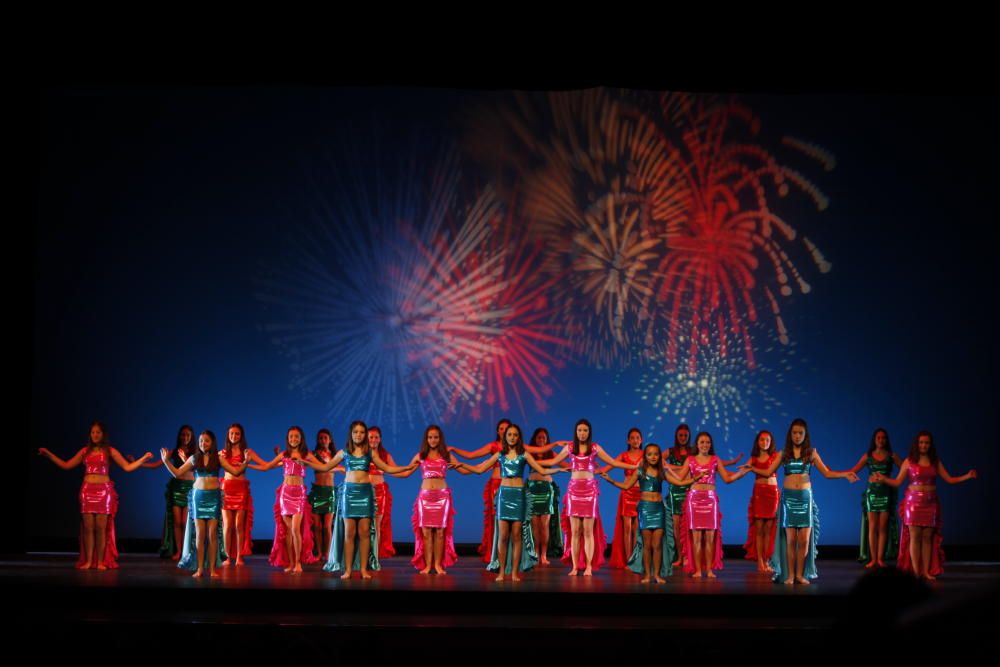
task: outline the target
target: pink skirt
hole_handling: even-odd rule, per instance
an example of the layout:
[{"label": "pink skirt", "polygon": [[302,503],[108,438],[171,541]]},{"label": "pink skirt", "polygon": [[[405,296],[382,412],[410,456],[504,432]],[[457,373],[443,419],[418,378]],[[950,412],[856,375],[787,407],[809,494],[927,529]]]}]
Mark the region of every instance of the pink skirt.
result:
[{"label": "pink skirt", "polygon": [[907,489],[903,505],[903,519],[904,525],[909,526],[937,527],[939,522],[939,503],[936,490],[918,491]]},{"label": "pink skirt", "polygon": [[702,490],[692,489],[687,495],[684,514],[688,530],[719,530],[719,510],[718,497],[715,490]]},{"label": "pink skirt", "polygon": [[418,495],[415,507],[417,526],[423,528],[447,528],[448,519],[451,514],[452,502],[452,494],[450,489],[433,490],[429,489],[421,489]]},{"label": "pink skirt", "polygon": [[79,495],[81,514],[102,514],[109,515],[114,513],[117,497],[113,482],[108,481],[103,483],[89,482],[84,482],[81,487]]},{"label": "pink skirt", "polygon": [[598,481],[594,478],[589,479],[571,479],[567,488],[566,501],[566,516],[575,517],[592,518],[598,516]]},{"label": "pink skirt", "polygon": [[278,495],[278,500],[280,508],[280,512],[282,516],[290,516],[304,513],[307,502],[307,494],[305,484],[293,485],[282,484],[279,488]]}]

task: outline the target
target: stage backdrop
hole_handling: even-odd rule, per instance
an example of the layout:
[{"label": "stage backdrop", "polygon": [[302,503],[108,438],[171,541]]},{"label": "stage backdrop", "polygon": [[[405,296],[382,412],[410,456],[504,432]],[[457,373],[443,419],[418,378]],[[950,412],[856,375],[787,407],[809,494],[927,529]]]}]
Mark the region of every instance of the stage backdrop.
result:
[{"label": "stage backdrop", "polygon": [[[593,422],[595,440],[617,455],[631,426],[641,428],[646,441],[669,446],[678,422],[711,432],[723,457],[749,452],[755,432],[767,428],[782,447],[791,418],[806,418],[814,445],[834,470],[857,463],[877,426],[888,428],[894,450],[904,455],[918,429],[930,429],[952,474],[978,467],[980,480],[942,489],[947,543],[998,543],[1000,528],[987,509],[997,465],[996,372],[995,100],[928,97],[715,95],[609,89],[517,93],[410,89],[234,86],[230,87],[69,87],[49,89],[41,97],[33,320],[31,450],[43,445],[68,458],[85,442],[91,420],[104,420],[115,447],[133,456],[171,446],[180,423],[224,435],[231,422],[243,423],[250,446],[269,459],[291,425],[302,425],[312,442],[319,427],[330,427],[340,448],[353,418],[379,425],[396,462],[414,456],[426,424],[441,423],[448,443],[473,450],[490,440],[499,417],[568,440],[578,417]],[[81,470],[66,473],[27,452],[31,459],[30,536],[75,535],[78,521],[76,494]],[[159,536],[167,472],[112,473],[121,494],[120,535]],[[862,485],[815,476],[814,489],[822,514],[822,544],[857,543]],[[456,541],[479,541],[485,477],[450,475],[457,500]],[[726,543],[743,542],[751,481],[720,487]],[[272,503],[281,472],[248,473],[256,505],[255,538],[273,536]],[[390,482],[396,539],[411,542],[410,513],[419,478]],[[601,484],[604,521],[612,521],[618,490]]]}]

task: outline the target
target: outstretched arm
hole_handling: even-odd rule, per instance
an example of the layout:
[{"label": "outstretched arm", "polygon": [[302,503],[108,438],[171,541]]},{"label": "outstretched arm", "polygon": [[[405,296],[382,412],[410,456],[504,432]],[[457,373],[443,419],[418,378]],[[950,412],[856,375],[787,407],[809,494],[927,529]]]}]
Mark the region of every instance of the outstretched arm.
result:
[{"label": "outstretched arm", "polygon": [[[342,459],[344,454],[344,450],[340,450],[328,461],[324,463],[319,460],[311,453],[304,459],[305,463],[318,472],[327,472],[335,468]],[[280,460],[281,454],[277,459],[265,465],[270,467],[261,467],[256,469],[265,470],[276,465],[276,461]]]},{"label": "outstretched arm", "polygon": [[814,449],[812,455],[812,462],[823,475],[828,478],[846,478],[852,483],[856,482],[858,478],[856,474],[850,470],[842,471],[834,471],[829,469],[822,460],[818,452],[818,450]]},{"label": "outstretched arm", "polygon": [[542,463],[536,460],[530,453],[525,453],[525,459],[531,468],[540,474],[547,475],[557,474],[565,470],[564,468],[545,468]]},{"label": "outstretched arm", "polygon": [[722,461],[716,458],[716,465],[718,473],[726,484],[729,484],[741,478],[750,472],[750,468],[746,466],[741,467],[736,473],[730,473],[726,468]]},{"label": "outstretched arm", "polygon": [[630,470],[635,470],[639,468],[641,464],[631,464],[616,460],[606,453],[604,449],[595,444],[594,446],[593,444],[594,450],[598,457],[606,463],[613,467]]},{"label": "outstretched arm", "polygon": [[455,470],[462,474],[467,474],[471,473],[480,474],[491,468],[498,459],[500,455],[500,452],[496,452],[478,465],[472,465],[465,463],[455,461]]},{"label": "outstretched arm", "polygon": [[162,460],[164,465],[173,477],[178,478],[185,474],[193,468],[196,459],[193,455],[184,463],[179,467],[175,467],[169,460],[169,452],[166,448],[160,450]]},{"label": "outstretched arm", "polygon": [[951,476],[944,467],[942,462],[939,459],[937,466],[938,475],[947,483],[952,484],[956,484],[977,478],[977,473],[974,468],[963,475],[955,477]]},{"label": "outstretched arm", "polygon": [[464,458],[469,459],[474,459],[491,453],[496,441],[487,443],[478,449],[470,451],[454,447],[449,447],[448,450]]},{"label": "outstretched arm", "polygon": [[[250,468],[259,471],[267,471],[276,467],[282,463],[284,456],[284,451],[279,451],[271,461],[259,464],[255,463],[248,464]],[[317,467],[311,466],[315,469]]]},{"label": "outstretched arm", "polygon": [[397,466],[393,466],[383,462],[378,453],[377,450],[371,450],[372,462],[377,468],[387,473],[400,473],[409,470],[415,469],[417,463],[412,463],[405,467]]},{"label": "outstretched arm", "polygon": [[623,490],[626,490],[634,486],[638,479],[638,471],[634,471],[626,476],[626,482],[619,482],[610,477],[610,475],[606,472],[599,472],[599,475],[605,480],[617,487]]},{"label": "outstretched arm", "polygon": [[39,455],[44,456],[56,465],[64,470],[68,470],[80,465],[84,458],[86,453],[87,447],[82,448],[72,457],[68,460],[64,460],[59,457],[46,448],[38,448]]},{"label": "outstretched arm", "polygon": [[142,457],[130,462],[125,460],[117,449],[111,447],[110,449],[111,459],[120,467],[127,472],[132,472],[143,466],[143,463],[153,457],[152,453],[148,452],[144,453]]}]

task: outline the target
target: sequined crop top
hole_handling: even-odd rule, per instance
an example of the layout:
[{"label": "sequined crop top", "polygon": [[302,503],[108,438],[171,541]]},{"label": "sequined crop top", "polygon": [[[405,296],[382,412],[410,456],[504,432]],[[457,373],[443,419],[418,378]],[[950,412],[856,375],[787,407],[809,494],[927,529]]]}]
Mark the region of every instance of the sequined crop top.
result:
[{"label": "sequined crop top", "polygon": [[500,455],[499,460],[501,471],[502,478],[522,478],[526,464],[526,457],[522,454],[513,459],[509,459],[504,455]]},{"label": "sequined crop top", "polygon": [[593,473],[595,468],[595,460],[596,452],[595,445],[590,445],[590,453],[585,455],[576,455],[572,453],[572,449],[570,449],[569,457],[571,465],[572,472],[585,471]]},{"label": "sequined crop top", "polygon": [[360,471],[367,472],[372,462],[372,458],[370,452],[362,456],[354,456],[345,449],[343,459],[347,471]]},{"label": "sequined crop top", "polygon": [[923,485],[930,486],[935,485],[937,474],[937,470],[936,466],[932,465],[925,466],[913,463],[911,460],[908,467],[908,476],[910,485]]},{"label": "sequined crop top", "polygon": [[[689,457],[688,462],[691,477],[695,479],[695,483],[700,484],[709,484],[714,485],[716,482],[715,478],[718,458],[713,455],[706,464],[700,464],[695,456]],[[704,478],[699,479],[704,475]]]},{"label": "sequined crop top", "polygon": [[302,460],[286,457],[283,461],[284,474],[288,476],[295,476],[304,477],[306,474],[306,465]]},{"label": "sequined crop top", "polygon": [[788,459],[783,465],[785,475],[800,474],[808,474],[811,466],[811,461],[799,458],[800,459]]},{"label": "sequined crop top", "polygon": [[866,465],[871,473],[879,473],[886,476],[890,476],[894,462],[891,456],[888,456],[884,459],[880,461],[876,459],[871,455],[868,455]]},{"label": "sequined crop top", "polygon": [[420,465],[423,479],[437,479],[444,478],[448,467],[448,461],[443,458],[438,458],[434,459],[429,458],[421,460]]},{"label": "sequined crop top", "polygon": [[[780,456],[779,452],[772,452],[765,461],[760,461],[757,457],[753,457],[751,463],[752,467],[758,474],[769,468],[773,464],[775,456]],[[776,477],[776,470],[768,477],[772,478]],[[763,479],[762,475],[759,479]]]},{"label": "sequined crop top", "polygon": [[645,469],[638,469],[638,481],[640,492],[662,493],[662,486],[663,480],[658,476],[654,477],[647,474]]},{"label": "sequined crop top", "polygon": [[109,458],[102,449],[96,451],[90,450],[84,458],[85,474],[104,475],[109,475]]}]

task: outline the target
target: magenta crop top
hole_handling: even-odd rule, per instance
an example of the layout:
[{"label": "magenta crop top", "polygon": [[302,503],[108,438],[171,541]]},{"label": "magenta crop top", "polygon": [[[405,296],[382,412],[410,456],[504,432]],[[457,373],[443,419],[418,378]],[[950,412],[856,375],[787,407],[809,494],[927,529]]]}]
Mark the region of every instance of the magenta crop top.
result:
[{"label": "magenta crop top", "polygon": [[420,463],[423,479],[431,479],[444,478],[448,467],[448,461],[442,458],[433,459],[428,458],[422,460]]}]

